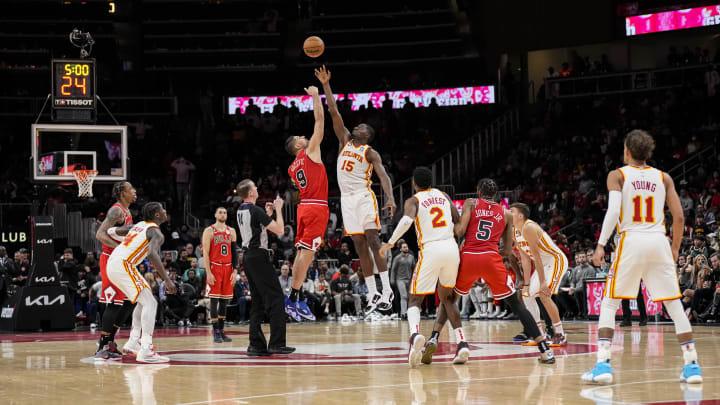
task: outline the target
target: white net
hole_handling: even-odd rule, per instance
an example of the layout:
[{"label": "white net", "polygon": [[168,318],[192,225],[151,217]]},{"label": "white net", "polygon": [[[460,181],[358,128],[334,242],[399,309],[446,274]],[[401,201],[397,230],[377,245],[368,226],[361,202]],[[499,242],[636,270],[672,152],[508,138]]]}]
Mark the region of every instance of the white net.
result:
[{"label": "white net", "polygon": [[73,174],[78,184],[78,196],[85,198],[93,197],[92,188],[93,182],[98,172],[97,170],[74,170]]}]

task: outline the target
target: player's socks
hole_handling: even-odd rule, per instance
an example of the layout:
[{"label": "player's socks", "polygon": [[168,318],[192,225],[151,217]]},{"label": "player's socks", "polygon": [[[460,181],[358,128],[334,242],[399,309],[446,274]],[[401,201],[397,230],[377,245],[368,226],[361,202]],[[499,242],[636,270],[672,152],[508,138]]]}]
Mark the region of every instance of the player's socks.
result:
[{"label": "player's socks", "polygon": [[436,331],[433,331],[429,339],[430,340],[434,340],[435,342],[439,341],[439,338],[440,332]]},{"label": "player's socks", "polygon": [[[376,281],[374,275],[365,278],[365,282],[368,289],[368,297],[372,297],[377,291]],[[383,290],[385,290],[385,286],[383,284]]]},{"label": "player's socks", "polygon": [[545,340],[541,340],[543,341],[538,342],[538,348],[540,352],[540,353],[544,353],[549,350],[550,350],[548,345],[546,341]]},{"label": "player's socks", "polygon": [[612,339],[604,338],[598,338],[598,347],[597,358],[598,362],[609,362],[611,357],[611,348],[610,350]]},{"label": "player's socks", "polygon": [[103,350],[104,347],[111,341],[112,341],[112,336],[109,334],[101,334],[101,336],[98,343],[98,351]]},{"label": "player's socks", "polygon": [[291,292],[289,297],[291,302],[295,303],[297,302],[300,291],[297,289],[293,288],[292,287]]},{"label": "player's socks", "polygon": [[219,328],[219,320],[212,320],[212,323],[213,331],[217,331]]},{"label": "player's socks", "polygon": [[553,328],[556,334],[564,334],[563,325],[562,327],[562,322],[558,322],[553,324]]},{"label": "player's socks", "polygon": [[389,292],[392,291],[390,284],[389,277],[389,273],[390,272],[387,271],[383,272],[379,272],[383,289],[383,293],[385,296],[389,295]]},{"label": "player's socks", "polygon": [[223,318],[219,318],[218,321],[218,329],[221,331],[225,330],[224,329],[224,323],[225,319]]},{"label": "player's socks", "polygon": [[686,365],[697,361],[697,353],[695,349],[694,341],[687,342],[681,343],[681,347],[683,354],[684,361]]},{"label": "player's socks", "polygon": [[419,333],[420,331],[419,327],[420,319],[420,309],[414,306],[407,309],[407,314],[409,329],[411,334]]},{"label": "player's socks", "polygon": [[465,336],[461,326],[455,329],[454,330],[456,341],[457,342],[464,342],[465,340]]}]

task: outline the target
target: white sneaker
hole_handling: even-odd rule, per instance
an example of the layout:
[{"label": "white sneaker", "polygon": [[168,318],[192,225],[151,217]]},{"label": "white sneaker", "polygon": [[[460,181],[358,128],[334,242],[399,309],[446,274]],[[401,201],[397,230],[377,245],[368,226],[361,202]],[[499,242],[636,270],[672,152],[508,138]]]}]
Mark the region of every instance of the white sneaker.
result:
[{"label": "white sneaker", "polygon": [[506,315],[507,317],[508,312],[505,310],[500,313],[500,314],[496,316],[496,319],[501,319],[505,317]]},{"label": "white sneaker", "polygon": [[137,355],[137,353],[141,350],[141,346],[139,340],[129,339],[123,346],[122,350],[123,354],[133,355]]},{"label": "white sneaker", "polygon": [[468,318],[473,319],[479,319],[481,318],[481,314],[480,312],[476,312],[474,313]]},{"label": "white sneaker", "polygon": [[143,363],[166,363],[170,361],[168,357],[161,356],[156,353],[153,344],[149,346],[142,346],[140,350],[137,352],[136,361]]},{"label": "white sneaker", "polygon": [[409,367],[413,368],[417,367],[420,363],[423,355],[422,351],[426,340],[424,336],[418,333],[416,333],[411,336],[410,341],[410,347],[408,359]]}]

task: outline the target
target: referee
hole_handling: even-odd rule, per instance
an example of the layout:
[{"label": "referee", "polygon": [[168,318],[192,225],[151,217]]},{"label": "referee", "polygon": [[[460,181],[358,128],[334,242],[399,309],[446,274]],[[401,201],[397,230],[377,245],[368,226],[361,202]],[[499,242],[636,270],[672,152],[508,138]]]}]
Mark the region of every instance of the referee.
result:
[{"label": "referee", "polygon": [[[244,254],[244,264],[253,300],[250,316],[249,329],[249,346],[247,350],[247,356],[269,356],[274,353],[281,354],[288,354],[294,352],[295,348],[286,346],[286,314],[284,308],[284,296],[271,260],[266,229],[280,236],[284,233],[284,223],[282,215],[283,200],[278,197],[273,203],[266,203],[265,210],[257,206],[256,202],[259,195],[255,184],[250,179],[246,179],[237,184],[237,191],[243,202],[237,212],[237,217]],[[269,345],[261,329],[261,323],[267,314],[269,316],[271,332]],[[270,219],[274,210],[277,215],[275,220]]]}]

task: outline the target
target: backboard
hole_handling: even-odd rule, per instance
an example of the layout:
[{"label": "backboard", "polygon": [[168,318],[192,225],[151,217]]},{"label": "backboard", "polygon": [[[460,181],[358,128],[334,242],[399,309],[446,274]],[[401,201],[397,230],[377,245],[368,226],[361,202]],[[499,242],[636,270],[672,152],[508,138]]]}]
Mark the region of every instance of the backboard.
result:
[{"label": "backboard", "polygon": [[31,137],[32,149],[31,166],[32,178],[33,182],[74,182],[72,171],[78,169],[99,170],[95,182],[113,182],[126,180],[129,175],[127,148],[127,126],[121,126],[41,124],[34,124],[31,128]]}]

